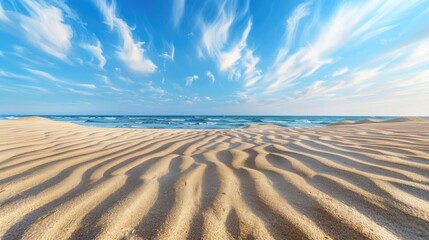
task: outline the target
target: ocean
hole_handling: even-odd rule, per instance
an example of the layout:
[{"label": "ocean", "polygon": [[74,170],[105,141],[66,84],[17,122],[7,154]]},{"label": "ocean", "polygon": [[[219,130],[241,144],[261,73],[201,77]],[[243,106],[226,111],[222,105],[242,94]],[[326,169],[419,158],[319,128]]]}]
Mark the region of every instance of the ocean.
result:
[{"label": "ocean", "polygon": [[[69,122],[87,126],[102,127],[125,128],[140,128],[163,129],[227,129],[242,128],[252,124],[272,124],[287,127],[302,127],[321,126],[345,120],[357,121],[369,118],[373,118],[383,120],[387,120],[395,117],[381,117],[359,116],[198,116],[134,116],[136,115],[123,116],[111,115],[113,116],[101,115],[41,115],[43,117],[57,121]],[[17,119],[26,116],[18,115],[1,115],[0,119]]]}]

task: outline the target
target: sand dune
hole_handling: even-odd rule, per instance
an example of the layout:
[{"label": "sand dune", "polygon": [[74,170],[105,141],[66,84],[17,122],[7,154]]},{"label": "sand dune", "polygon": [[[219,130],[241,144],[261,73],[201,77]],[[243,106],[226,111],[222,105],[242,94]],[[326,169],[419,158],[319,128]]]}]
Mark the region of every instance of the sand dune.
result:
[{"label": "sand dune", "polygon": [[373,123],[377,123],[382,122],[381,120],[369,118],[370,119],[359,120],[361,121],[357,121],[353,124],[358,124]]},{"label": "sand dune", "polygon": [[401,118],[397,118],[385,121],[386,122],[392,122],[390,123],[399,122],[429,122],[429,119],[428,118],[414,117],[399,117]]},{"label": "sand dune", "polygon": [[402,121],[387,123],[342,125],[331,127],[303,128],[255,127],[231,130],[150,130],[91,128],[39,118],[28,118],[20,120],[0,121],[0,236],[7,239],[253,239],[429,239],[429,123],[424,121]]},{"label": "sand dune", "polygon": [[360,124],[379,123],[396,123],[405,122],[409,123],[414,122],[429,122],[429,119],[427,118],[415,117],[398,117],[400,118],[396,118],[388,120],[382,121],[383,120],[373,119],[371,118],[358,121],[345,120],[343,121],[330,124],[328,125],[330,126],[347,125],[356,124]]}]

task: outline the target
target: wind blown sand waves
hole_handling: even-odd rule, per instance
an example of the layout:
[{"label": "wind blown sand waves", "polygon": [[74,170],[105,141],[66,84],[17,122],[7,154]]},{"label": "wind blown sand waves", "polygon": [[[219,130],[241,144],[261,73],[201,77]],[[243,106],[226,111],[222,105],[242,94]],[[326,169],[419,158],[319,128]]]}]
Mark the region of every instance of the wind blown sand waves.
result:
[{"label": "wind blown sand waves", "polygon": [[244,129],[224,130],[160,130],[92,128],[38,118],[0,121],[0,236],[7,239],[193,239],[429,239],[429,123],[424,121],[406,121],[383,123],[371,123],[310,128],[252,127]]}]

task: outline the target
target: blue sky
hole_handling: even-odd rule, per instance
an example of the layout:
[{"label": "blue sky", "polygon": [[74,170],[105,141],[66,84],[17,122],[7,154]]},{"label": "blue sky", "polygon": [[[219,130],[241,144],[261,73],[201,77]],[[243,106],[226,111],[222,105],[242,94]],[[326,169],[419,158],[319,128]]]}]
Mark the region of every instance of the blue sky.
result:
[{"label": "blue sky", "polygon": [[424,0],[322,1],[259,1],[139,0],[131,1],[85,0],[80,1],[0,0],[0,114],[244,114],[287,115],[429,115],[429,2]]}]

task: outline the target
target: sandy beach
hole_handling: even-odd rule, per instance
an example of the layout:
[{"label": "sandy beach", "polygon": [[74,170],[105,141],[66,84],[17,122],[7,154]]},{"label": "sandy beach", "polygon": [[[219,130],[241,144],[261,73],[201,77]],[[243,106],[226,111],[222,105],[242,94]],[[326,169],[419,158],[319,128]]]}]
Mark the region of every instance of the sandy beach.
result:
[{"label": "sandy beach", "polygon": [[330,126],[305,128],[286,128],[271,126],[253,126],[244,129],[222,130],[166,130],[103,128],[86,127],[34,117],[0,121],[0,236],[4,239],[429,239],[429,122],[420,119],[406,118],[385,122],[365,121],[357,124],[347,123]]}]

